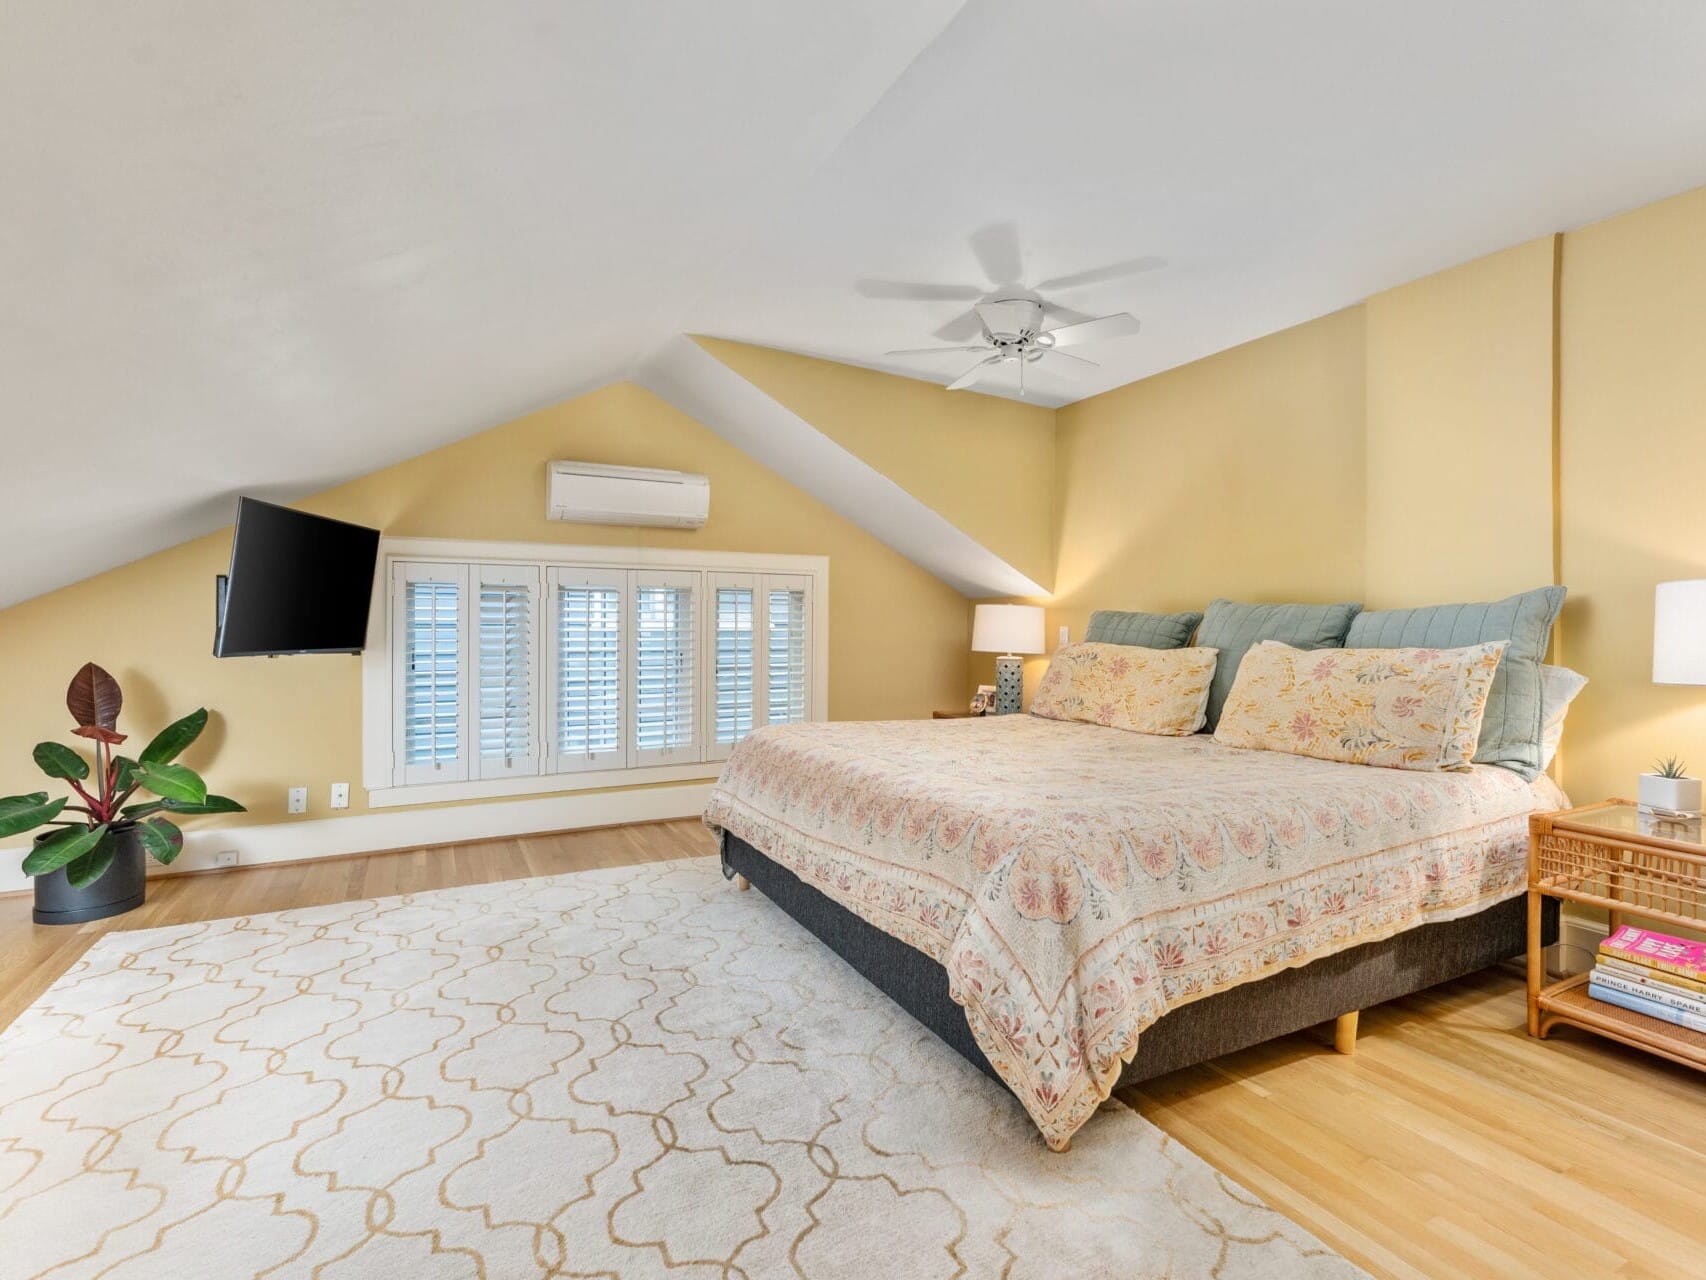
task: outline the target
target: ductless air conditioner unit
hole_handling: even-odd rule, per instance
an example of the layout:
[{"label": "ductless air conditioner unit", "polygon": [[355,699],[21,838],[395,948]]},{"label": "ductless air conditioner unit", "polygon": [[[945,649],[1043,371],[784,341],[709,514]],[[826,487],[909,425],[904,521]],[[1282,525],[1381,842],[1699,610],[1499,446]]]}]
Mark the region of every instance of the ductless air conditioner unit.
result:
[{"label": "ductless air conditioner unit", "polygon": [[619,525],[682,528],[700,528],[706,523],[709,507],[709,484],[707,476],[666,470],[559,461],[549,465],[547,515],[550,520]]}]

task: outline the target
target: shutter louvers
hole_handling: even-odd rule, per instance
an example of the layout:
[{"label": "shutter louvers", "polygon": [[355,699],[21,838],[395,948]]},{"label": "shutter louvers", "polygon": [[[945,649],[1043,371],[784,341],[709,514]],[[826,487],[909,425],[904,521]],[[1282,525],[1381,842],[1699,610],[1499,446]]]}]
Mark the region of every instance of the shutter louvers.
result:
[{"label": "shutter louvers", "polygon": [[403,756],[405,765],[439,767],[458,761],[460,753],[460,588],[454,583],[410,580],[404,584]]},{"label": "shutter louvers", "polygon": [[807,718],[808,692],[806,625],[806,593],[802,588],[773,589],[768,590],[767,701],[767,723],[774,724],[801,722]]},{"label": "shutter louvers", "polygon": [[524,582],[482,580],[479,590],[476,693],[478,709],[477,749],[482,777],[534,772],[535,742],[535,712],[533,587]]},{"label": "shutter louvers", "polygon": [[638,760],[650,763],[696,758],[695,663],[693,588],[688,585],[640,583],[635,590],[635,677],[634,744]]},{"label": "shutter louvers", "polygon": [[558,626],[557,745],[560,767],[607,758],[621,750],[621,591],[613,585],[564,585],[559,588]]},{"label": "shutter louvers", "polygon": [[756,638],[755,593],[751,587],[717,587],[715,594],[715,667],[714,742],[720,746],[729,746],[743,739],[754,727],[756,696]]}]

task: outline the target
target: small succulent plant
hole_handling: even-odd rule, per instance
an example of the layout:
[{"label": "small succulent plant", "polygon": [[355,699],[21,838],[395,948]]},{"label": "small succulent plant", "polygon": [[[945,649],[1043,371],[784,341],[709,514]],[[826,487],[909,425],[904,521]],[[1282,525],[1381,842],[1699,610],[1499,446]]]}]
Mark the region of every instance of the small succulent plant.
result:
[{"label": "small succulent plant", "polygon": [[1677,756],[1673,755],[1655,760],[1653,771],[1656,776],[1668,779],[1680,779],[1686,777],[1688,765]]}]

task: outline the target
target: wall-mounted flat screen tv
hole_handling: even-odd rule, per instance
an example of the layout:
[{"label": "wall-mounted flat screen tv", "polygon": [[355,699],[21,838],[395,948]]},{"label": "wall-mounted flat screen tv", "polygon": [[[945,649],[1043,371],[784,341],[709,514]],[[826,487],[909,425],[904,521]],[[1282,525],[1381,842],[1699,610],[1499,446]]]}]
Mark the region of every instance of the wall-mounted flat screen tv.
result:
[{"label": "wall-mounted flat screen tv", "polygon": [[239,502],[229,574],[218,581],[214,654],[219,657],[360,652],[365,644],[380,531],[244,497]]}]

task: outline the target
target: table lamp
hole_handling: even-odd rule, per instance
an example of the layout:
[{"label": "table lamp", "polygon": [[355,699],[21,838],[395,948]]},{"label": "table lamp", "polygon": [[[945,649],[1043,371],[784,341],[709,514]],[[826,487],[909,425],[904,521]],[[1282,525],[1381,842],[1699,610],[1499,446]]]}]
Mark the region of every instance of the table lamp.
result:
[{"label": "table lamp", "polygon": [[991,604],[979,604],[975,606],[972,647],[975,652],[997,653],[995,714],[1011,714],[1021,711],[1023,656],[1044,653],[1044,609],[1038,606]]},{"label": "table lamp", "polygon": [[[1660,684],[1706,685],[1706,578],[1659,583],[1655,589],[1653,681]],[[1643,810],[1671,817],[1698,818],[1702,808],[1701,780],[1683,775],[1679,767],[1668,767],[1662,771],[1641,775],[1639,800]]]}]

